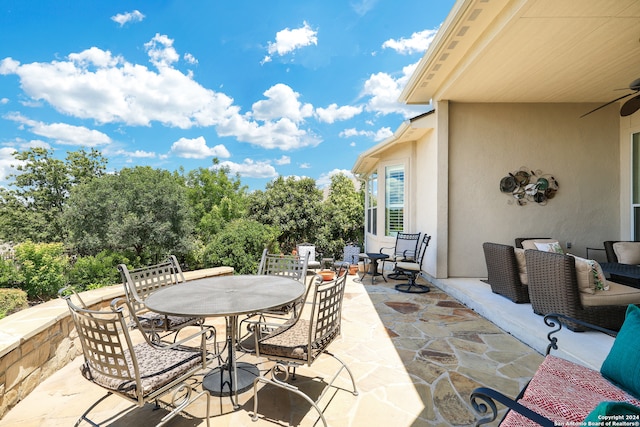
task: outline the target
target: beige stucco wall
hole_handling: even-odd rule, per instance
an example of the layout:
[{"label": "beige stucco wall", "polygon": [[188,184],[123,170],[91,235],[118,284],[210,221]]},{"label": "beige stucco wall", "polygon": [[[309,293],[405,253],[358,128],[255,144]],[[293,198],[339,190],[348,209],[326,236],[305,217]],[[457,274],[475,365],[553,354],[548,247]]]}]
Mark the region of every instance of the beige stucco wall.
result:
[{"label": "beige stucco wall", "polygon": [[[486,269],[481,244],[486,241],[513,244],[514,238],[525,236],[548,236],[558,238],[564,247],[567,241],[573,244],[572,253],[585,256],[587,247],[601,247],[604,240],[619,238],[621,227],[620,202],[621,198],[620,171],[621,158],[620,143],[620,128],[617,109],[613,106],[581,119],[579,115],[589,110],[589,106],[574,104],[483,104],[449,103],[449,162],[448,277],[486,277]],[[523,206],[508,203],[511,197],[498,191],[500,179],[508,173],[518,170],[522,166],[552,174],[561,185],[556,197],[543,206],[533,203]]]}]

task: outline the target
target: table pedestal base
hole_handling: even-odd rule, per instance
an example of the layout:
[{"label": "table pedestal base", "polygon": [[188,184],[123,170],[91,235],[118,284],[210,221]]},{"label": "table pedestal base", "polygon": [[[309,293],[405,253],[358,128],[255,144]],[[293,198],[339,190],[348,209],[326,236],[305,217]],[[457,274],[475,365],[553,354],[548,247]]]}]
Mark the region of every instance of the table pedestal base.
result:
[{"label": "table pedestal base", "polygon": [[202,387],[213,396],[229,396],[244,392],[253,386],[253,380],[261,374],[257,366],[246,362],[237,362],[236,366],[237,370],[237,384],[233,384],[233,380],[228,367],[222,366],[215,368],[209,373],[204,376]]}]

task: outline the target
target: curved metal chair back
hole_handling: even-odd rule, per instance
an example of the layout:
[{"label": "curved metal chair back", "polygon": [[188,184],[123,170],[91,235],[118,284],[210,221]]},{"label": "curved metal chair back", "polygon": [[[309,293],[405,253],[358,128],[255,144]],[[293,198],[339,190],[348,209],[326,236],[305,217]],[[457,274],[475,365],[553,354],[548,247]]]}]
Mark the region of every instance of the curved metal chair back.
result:
[{"label": "curved metal chair back", "polygon": [[[353,376],[346,364],[331,353],[327,351],[328,347],[341,332],[341,315],[347,276],[345,271],[332,281],[315,280],[313,287],[313,296],[310,316],[299,316],[292,322],[284,325],[263,336],[256,335],[256,356],[263,357],[276,362],[271,371],[271,379],[261,376],[254,380],[254,410],[253,421],[257,420],[258,397],[257,388],[259,383],[271,384],[297,394],[311,404],[318,412],[325,426],[327,425],[325,418],[317,404],[331,386],[343,369],[347,371],[351,379],[354,395],[358,394]],[[295,372],[295,367],[305,364],[310,366],[321,354],[327,354],[337,360],[341,364],[339,368],[318,398],[314,401],[307,395],[298,389],[286,383],[291,368]],[[285,375],[284,380],[275,377],[284,371]],[[264,330],[258,327],[257,331]]]}]

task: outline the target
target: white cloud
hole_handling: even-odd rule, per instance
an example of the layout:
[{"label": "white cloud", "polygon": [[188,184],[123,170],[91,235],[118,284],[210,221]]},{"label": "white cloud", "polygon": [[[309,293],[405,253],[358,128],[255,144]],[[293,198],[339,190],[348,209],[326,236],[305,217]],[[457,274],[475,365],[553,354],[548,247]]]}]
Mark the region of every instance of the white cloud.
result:
[{"label": "white cloud", "polygon": [[0,104],[5,105],[9,103],[9,99],[5,97],[6,98],[1,98],[0,100]]},{"label": "white cloud", "polygon": [[273,54],[277,53],[279,56],[283,56],[303,47],[311,45],[317,45],[317,31],[313,30],[305,20],[302,27],[294,29],[286,28],[276,33],[276,42],[268,42],[268,54],[262,61],[263,64],[271,61]]},{"label": "white cloud", "polygon": [[311,167],[312,166],[308,163],[303,163],[298,166],[302,169],[310,169]]},{"label": "white cloud", "polygon": [[208,147],[204,137],[201,136],[193,139],[181,138],[177,141],[173,143],[170,152],[178,157],[200,159],[208,157],[214,157],[229,158],[231,155],[224,145],[220,144],[213,147]]},{"label": "white cloud", "polygon": [[400,114],[406,118],[414,116],[425,110],[425,106],[408,106],[397,102],[401,92],[417,65],[417,62],[403,68],[401,76],[396,79],[387,73],[381,72],[372,75],[366,80],[361,95],[369,98],[366,105],[366,110],[378,114],[386,115],[393,113]]},{"label": "white cloud", "polygon": [[4,116],[5,119],[15,121],[30,128],[29,131],[37,135],[52,139],[59,144],[92,147],[107,145],[111,143],[110,137],[103,133],[96,130],[92,130],[82,126],[75,126],[63,123],[55,123],[49,124],[29,119],[17,113],[12,113]]},{"label": "white cloud", "polygon": [[319,120],[323,122],[331,124],[337,121],[341,121],[350,119],[357,115],[361,113],[364,108],[360,106],[356,107],[350,106],[346,106],[338,107],[336,103],[332,103],[326,108],[317,108],[315,112]]},{"label": "white cloud", "polygon": [[273,162],[277,165],[286,165],[291,163],[291,158],[288,156],[283,155],[280,159],[277,159]]},{"label": "white cloud", "polygon": [[150,57],[150,62],[160,69],[164,67],[168,67],[179,60],[179,55],[173,46],[173,39],[171,39],[167,36],[156,33],[153,39],[144,45]]},{"label": "white cloud", "polygon": [[424,53],[428,48],[438,31],[438,29],[433,29],[413,33],[410,38],[390,39],[386,41],[382,44],[382,48],[390,48],[401,54],[405,54]]},{"label": "white cloud", "polygon": [[278,176],[278,174],[273,166],[267,161],[254,161],[251,159],[245,159],[242,164],[226,161],[221,162],[217,165],[210,167],[213,169],[228,168],[231,174],[238,174],[242,177],[257,178],[273,178]]},{"label": "white cloud", "polygon": [[189,53],[186,53],[183,55],[183,59],[187,62],[191,64],[198,64],[199,61],[193,55]]},{"label": "white cloud", "polygon": [[335,175],[342,174],[353,180],[354,176],[349,170],[343,169],[334,169],[329,172],[321,174],[316,181],[317,186],[320,188],[324,188],[330,185],[331,181],[331,177]]},{"label": "white cloud", "polygon": [[2,147],[0,150],[0,181],[6,181],[8,176],[16,172],[12,165],[16,166],[24,162],[16,160],[13,155],[16,151],[16,149],[11,147]]},{"label": "white cloud", "polygon": [[352,8],[358,15],[362,16],[364,15],[370,10],[374,7],[378,0],[358,0],[360,1],[350,3]]},{"label": "white cloud", "polygon": [[293,149],[320,144],[321,138],[299,127],[299,123],[313,114],[313,105],[298,102],[299,95],[286,85],[275,85],[264,93],[268,99],[256,102],[253,111],[242,114],[239,107],[233,105],[233,99],[222,93],[205,88],[195,81],[191,73],[185,74],[171,66],[180,57],[173,47],[173,40],[158,34],[145,47],[157,72],[142,65],[129,63],[123,58],[94,47],[78,53],[71,53],[65,61],[23,64],[11,58],[0,59],[0,75],[16,74],[19,78],[21,86],[31,105],[47,103],[63,114],[82,119],[91,119],[99,123],[120,123],[130,126],[150,126],[154,121],[167,126],[187,129],[196,126],[205,127],[216,126],[219,136],[234,136],[237,140],[268,148]]},{"label": "white cloud", "polygon": [[[349,138],[359,136],[363,136],[371,139],[375,141],[380,141],[385,139],[393,135],[392,130],[388,127],[383,127],[374,132],[369,130],[359,130],[352,128],[346,129],[340,132],[339,136],[343,138]],[[352,146],[356,144],[352,144]]]},{"label": "white cloud", "polygon": [[253,118],[260,120],[271,120],[281,118],[286,118],[290,119],[294,122],[298,123],[304,120],[304,118],[309,117],[313,114],[313,106],[310,104],[303,104],[297,100],[301,95],[285,84],[277,83],[262,94],[269,99],[256,101],[252,106]]},{"label": "white cloud", "polygon": [[113,154],[116,155],[133,158],[154,158],[156,157],[156,153],[142,150],[137,150],[132,152],[130,151],[122,150],[118,150]]},{"label": "white cloud", "polygon": [[111,17],[112,20],[117,23],[122,27],[124,25],[129,22],[141,22],[146,16],[139,11],[135,10],[132,12],[128,12],[120,14],[117,14]]}]

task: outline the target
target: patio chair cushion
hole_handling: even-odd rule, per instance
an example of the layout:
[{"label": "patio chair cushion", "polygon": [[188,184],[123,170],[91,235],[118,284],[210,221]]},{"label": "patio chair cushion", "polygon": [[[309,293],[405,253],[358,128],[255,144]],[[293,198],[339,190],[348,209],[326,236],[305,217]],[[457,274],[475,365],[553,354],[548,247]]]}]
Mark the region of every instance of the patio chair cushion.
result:
[{"label": "patio chair cushion", "polygon": [[[142,387],[145,395],[172,381],[178,376],[188,371],[196,365],[202,362],[202,352],[190,348],[156,349],[145,342],[135,345],[133,350],[136,355],[140,373]],[[111,377],[84,365],[81,369],[83,375],[88,379],[107,389],[126,394],[133,398],[137,398],[135,391],[136,383],[134,378],[127,380]],[[134,375],[133,364],[128,350],[125,355],[130,373]],[[121,371],[115,375],[122,375]]]},{"label": "patio chair cushion", "polygon": [[137,316],[140,324],[144,330],[154,330],[166,331],[174,329],[178,329],[183,326],[194,323],[198,320],[198,318],[190,317],[167,315],[149,311]]},{"label": "patio chair cushion", "polygon": [[[306,350],[309,342],[309,330],[310,324],[309,320],[300,318],[295,323],[292,327],[289,322],[280,327],[264,339],[259,340],[260,352],[261,356],[267,357],[272,356],[293,359],[299,359],[302,361],[306,361],[308,357]],[[311,344],[315,351],[311,358],[315,358],[325,347],[324,343]],[[340,331],[336,329],[334,336]],[[330,339],[324,341],[330,342]]]},{"label": "patio chair cushion", "polygon": [[518,268],[518,271],[521,283],[524,285],[528,285],[528,280],[526,263],[525,256],[525,249],[519,248],[514,248],[514,251]]},{"label": "patio chair cushion", "polygon": [[597,290],[608,290],[608,285],[603,270],[597,261],[583,258],[569,254],[574,257],[575,261],[576,273],[579,290],[593,295]]},{"label": "patio chair cushion", "polygon": [[[640,401],[613,384],[597,371],[555,356],[548,355],[540,366],[528,386],[523,396],[518,402],[532,410],[556,422],[560,425],[565,425],[569,422],[579,425],[594,409],[601,401],[621,401],[640,406]],[[500,426],[519,426],[532,425],[531,421],[514,411],[510,411]]]},{"label": "patio chair cushion", "polygon": [[630,264],[635,265],[640,264],[640,242],[628,242],[617,242],[613,244],[613,248],[619,263],[626,264]]},{"label": "patio chair cushion", "polygon": [[579,293],[581,304],[585,307],[614,306],[626,306],[629,304],[640,304],[640,289],[618,283],[617,282],[607,281],[608,290],[596,290],[594,294],[582,292]]},{"label": "patio chair cushion", "polygon": [[637,398],[640,398],[640,360],[638,357],[640,350],[640,341],[638,337],[640,333],[640,308],[635,305],[629,305],[626,312],[625,320],[617,336],[609,353],[601,367],[601,372],[603,376],[609,379]]}]

